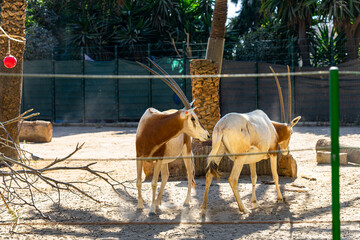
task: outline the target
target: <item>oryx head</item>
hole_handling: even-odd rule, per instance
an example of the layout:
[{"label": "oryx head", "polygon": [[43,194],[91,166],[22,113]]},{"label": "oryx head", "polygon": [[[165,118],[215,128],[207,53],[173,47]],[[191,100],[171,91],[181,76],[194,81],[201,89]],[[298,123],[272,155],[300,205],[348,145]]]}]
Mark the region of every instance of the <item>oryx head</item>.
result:
[{"label": "oryx head", "polygon": [[183,132],[192,137],[195,138],[199,139],[201,141],[206,141],[210,139],[210,136],[207,130],[203,127],[194,111],[195,107],[190,109],[183,109],[178,111],[181,111],[180,116],[184,121],[184,125]]},{"label": "oryx head", "polygon": [[279,140],[278,138],[278,143],[283,155],[288,155],[289,153],[289,145],[291,137],[293,131],[292,128],[298,123],[301,118],[301,116],[299,116],[295,118],[288,124],[282,124],[283,126],[281,130],[279,132],[278,130],[278,134]]}]

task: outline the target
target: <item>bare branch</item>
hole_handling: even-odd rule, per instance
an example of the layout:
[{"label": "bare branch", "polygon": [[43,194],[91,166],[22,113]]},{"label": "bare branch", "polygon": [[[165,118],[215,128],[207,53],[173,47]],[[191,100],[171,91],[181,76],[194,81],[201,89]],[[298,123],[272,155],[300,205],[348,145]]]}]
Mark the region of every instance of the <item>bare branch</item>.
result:
[{"label": "bare branch", "polygon": [[192,52],[191,48],[189,44],[190,39],[188,38],[190,38],[190,34],[188,33],[187,32],[185,28],[184,31],[187,36],[187,46],[186,50],[187,54],[187,57],[191,58],[192,56]]},{"label": "bare branch", "polygon": [[82,143],[79,147],[79,143],[78,143],[74,151],[65,157],[60,159],[56,159],[51,163],[47,166],[46,165],[45,169],[48,168],[49,168],[54,165],[58,163],[62,162],[66,160],[72,156],[83,147],[85,143]]},{"label": "bare branch", "polygon": [[32,109],[30,109],[24,112],[24,113],[13,119],[3,122],[2,124],[5,126],[12,123],[27,119],[40,115],[40,113],[36,113],[26,116],[25,115],[30,112],[34,110]]},{"label": "bare branch", "polygon": [[[40,194],[55,202],[47,192],[41,190],[37,185],[41,183],[45,183],[52,188],[57,191],[58,201],[60,205],[60,195],[62,191],[67,191],[73,194],[83,196],[99,203],[100,201],[96,199],[88,192],[84,190],[81,185],[85,184],[90,185],[89,183],[95,179],[99,179],[107,183],[119,195],[121,194],[116,190],[116,186],[121,185],[126,190],[125,184],[114,179],[109,172],[101,171],[92,168],[97,162],[90,163],[84,166],[54,166],[69,159],[83,147],[85,143],[78,144],[72,152],[65,157],[61,158],[57,158],[52,162],[46,166],[41,168],[30,166],[30,163],[24,162],[22,156],[25,156],[24,150],[20,149],[19,145],[14,142],[8,134],[10,140],[2,138],[0,138],[0,144],[17,149],[19,160],[9,158],[0,152],[0,162],[2,166],[0,173],[3,182],[0,184],[1,198],[14,220],[14,226],[12,231],[16,231],[17,222],[19,221],[18,213],[11,207],[19,205],[21,206],[26,205],[31,207],[37,211],[43,218],[50,219],[50,216],[45,215],[40,208],[38,208],[35,196]],[[75,171],[73,170],[81,171],[94,177],[90,180],[72,182],[68,180],[59,180],[44,174],[48,172],[54,172]],[[25,112],[19,116],[4,123],[0,122],[0,126],[7,133],[5,125],[29,118],[38,114],[27,115],[32,109]]]}]

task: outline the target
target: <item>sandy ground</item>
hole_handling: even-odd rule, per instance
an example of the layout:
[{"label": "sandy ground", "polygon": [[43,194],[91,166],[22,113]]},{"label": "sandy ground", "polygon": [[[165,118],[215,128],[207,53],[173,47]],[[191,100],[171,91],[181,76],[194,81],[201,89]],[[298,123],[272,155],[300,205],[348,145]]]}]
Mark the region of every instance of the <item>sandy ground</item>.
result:
[{"label": "sandy ground", "polygon": [[[9,225],[10,217],[6,212],[4,206],[0,205],[0,239],[173,239],[332,239],[331,208],[331,165],[317,165],[314,149],[317,139],[329,137],[329,127],[296,127],[290,145],[294,150],[313,148],[311,150],[291,152],[298,163],[298,178],[280,177],[280,183],[286,202],[277,204],[275,186],[262,183],[262,181],[272,181],[271,176],[258,176],[258,183],[256,187],[256,194],[260,207],[252,210],[251,214],[243,214],[239,211],[230,187],[225,178],[218,182],[214,181],[210,189],[206,216],[199,214],[205,186],[205,178],[197,178],[195,188],[192,193],[191,207],[183,208],[187,187],[187,181],[168,181],[159,214],[149,216],[151,193],[150,182],[143,182],[143,194],[146,208],[142,211],[137,210],[137,193],[134,181],[136,177],[135,162],[131,160],[121,161],[116,159],[135,157],[134,137],[136,129],[132,128],[100,127],[65,127],[55,126],[52,142],[40,144],[32,143],[22,143],[23,148],[45,159],[52,159],[65,156],[73,150],[77,143],[85,142],[84,147],[63,165],[70,166],[84,165],[90,162],[97,162],[93,169],[112,171],[112,176],[124,184],[117,187],[118,195],[102,181],[92,182],[98,187],[87,185],[82,187],[102,202],[100,204],[67,192],[60,193],[60,204],[57,204],[57,193],[49,187],[39,182],[38,188],[54,198],[54,203],[41,194],[36,196],[39,208],[54,221],[44,221],[36,211],[26,207],[18,209],[23,219],[16,234],[9,235]],[[341,239],[360,239],[360,176],[358,164],[349,164],[340,168],[341,218]],[[360,144],[360,127],[343,127],[341,131],[341,142],[358,148]],[[251,183],[249,176],[241,176],[239,182],[240,194],[245,205],[250,207]],[[49,173],[53,178],[71,180],[87,180],[91,177],[78,171],[68,172]],[[39,168],[50,162],[46,160],[39,160],[31,164]],[[289,191],[294,189],[303,190],[303,192]],[[303,176],[314,178],[309,179]]]}]

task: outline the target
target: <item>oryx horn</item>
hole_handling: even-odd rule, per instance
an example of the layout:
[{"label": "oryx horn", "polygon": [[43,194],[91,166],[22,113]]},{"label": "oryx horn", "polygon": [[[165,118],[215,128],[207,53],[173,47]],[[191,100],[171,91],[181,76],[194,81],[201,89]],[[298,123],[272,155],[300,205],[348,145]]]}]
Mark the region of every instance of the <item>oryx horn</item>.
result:
[{"label": "oryx horn", "polygon": [[160,76],[158,77],[165,82],[177,95],[183,103],[186,109],[190,109],[191,107],[189,102],[185,95],[174,79],[171,78],[168,73],[164,70],[157,64],[150,59],[148,57],[148,60],[158,68],[164,75],[164,76],[160,74],[154,70],[147,66],[139,62],[136,62],[140,65],[155,75]]}]

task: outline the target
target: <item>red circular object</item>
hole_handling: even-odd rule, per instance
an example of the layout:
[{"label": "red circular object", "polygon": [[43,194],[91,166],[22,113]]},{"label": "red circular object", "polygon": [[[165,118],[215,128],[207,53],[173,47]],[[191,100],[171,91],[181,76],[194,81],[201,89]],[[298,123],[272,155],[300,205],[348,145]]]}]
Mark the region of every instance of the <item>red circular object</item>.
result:
[{"label": "red circular object", "polygon": [[17,62],[16,58],[13,56],[9,54],[4,58],[3,62],[5,67],[10,68],[12,68],[16,66]]}]

